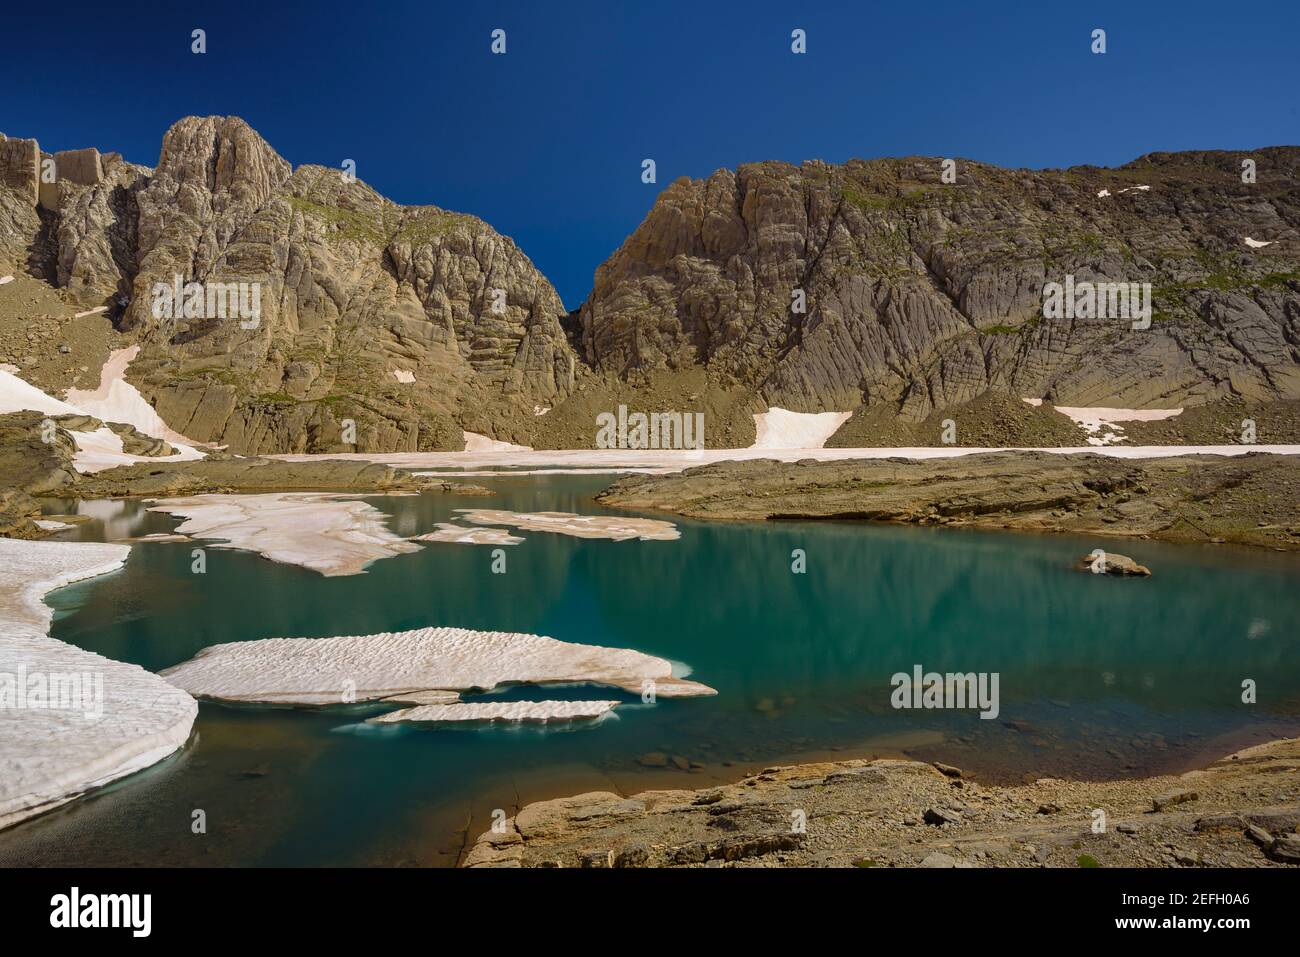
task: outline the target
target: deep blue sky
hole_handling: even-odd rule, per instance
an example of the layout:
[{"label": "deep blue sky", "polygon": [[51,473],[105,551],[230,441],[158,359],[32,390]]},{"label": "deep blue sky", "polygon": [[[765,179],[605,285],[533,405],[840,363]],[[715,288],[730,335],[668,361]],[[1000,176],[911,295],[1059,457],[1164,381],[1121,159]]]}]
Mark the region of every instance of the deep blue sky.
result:
[{"label": "deep blue sky", "polygon": [[[153,166],[165,128],[183,114],[242,115],[290,162],[334,165],[353,157],[360,177],[390,198],[475,213],[518,241],[574,309],[589,293],[594,270],[640,222],[657,192],[679,175],[698,177],[745,162],[925,154],[973,158],[1008,166],[1116,165],[1150,151],[1300,144],[1300,2],[1296,0],[1117,2],[922,0],[912,3],[667,0],[580,2],[363,2],[70,2],[9,4],[0,61],[0,131],[38,138],[46,150],[94,145]],[[1107,29],[1109,52],[1099,57],[1088,50],[1093,27]],[[808,32],[808,54],[790,53],[790,31],[798,26]],[[640,163],[649,156],[658,163],[658,184],[641,184]],[[491,56],[489,33],[507,29],[508,54]],[[207,55],[190,53],[190,31],[207,29]]]}]

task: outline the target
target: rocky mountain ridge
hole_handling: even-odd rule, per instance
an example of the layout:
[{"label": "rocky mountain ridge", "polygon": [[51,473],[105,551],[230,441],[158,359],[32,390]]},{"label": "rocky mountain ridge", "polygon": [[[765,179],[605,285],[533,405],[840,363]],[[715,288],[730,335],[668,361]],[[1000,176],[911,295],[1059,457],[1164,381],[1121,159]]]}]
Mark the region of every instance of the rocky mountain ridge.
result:
[{"label": "rocky mountain ridge", "polygon": [[[668,185],[624,245],[599,268],[588,300],[569,315],[554,288],[515,244],[472,215],[393,203],[336,168],[290,165],[238,117],[188,117],[168,130],[154,169],[91,149],[44,155],[34,140],[0,139],[0,259],[64,292],[84,309],[104,305],[116,333],[143,346],[128,374],[172,428],[247,453],[456,449],[465,430],[542,448],[593,444],[593,408],[704,411],[710,446],[745,446],[754,440],[753,414],[777,406],[801,412],[852,411],[842,444],[884,444],[892,422],[916,427],[944,411],[959,418],[985,395],[1042,398],[1049,405],[1163,408],[1294,402],[1300,393],[1300,148],[1151,154],[1117,169],[1013,170],[957,159],[951,184],[939,158],[755,163]],[[1073,280],[1151,283],[1153,307],[1149,329],[1115,319],[1042,317],[1044,284]],[[261,284],[257,323],[203,316],[154,317],[150,290],[179,276],[185,282]],[[1008,445],[1043,430],[1041,415],[1013,404],[997,421]],[[1242,159],[1255,163],[1255,182],[1243,182]],[[47,159],[58,174],[54,183],[41,183]],[[1295,441],[1291,436],[1260,435],[1259,442]]]},{"label": "rocky mountain ridge", "polygon": [[[110,156],[96,182],[76,185],[60,178],[56,209],[42,207],[29,180],[40,175],[39,150],[33,141],[0,142],[0,183],[4,184],[0,252],[27,252],[26,270],[68,290],[83,305],[106,304],[114,326],[143,345],[129,375],[170,425],[242,452],[460,448],[463,428],[490,433],[496,420],[531,417],[535,406],[555,404],[571,390],[576,367],[560,323],[566,313],[554,289],[514,244],[474,217],[430,207],[399,207],[340,170],[289,165],[241,119],[191,116],[170,128],[153,171]],[[214,316],[154,315],[152,291],[156,283],[170,284],[260,283],[260,316],[239,321]],[[346,443],[343,426],[354,420],[356,438]]]},{"label": "rocky mountain ridge", "polygon": [[[583,357],[597,367],[635,376],[700,362],[760,393],[765,404],[809,412],[885,406],[912,423],[992,390],[1068,406],[1181,407],[1236,397],[1271,400],[1296,397],[1300,384],[1297,346],[1300,315],[1300,148],[1273,148],[1237,153],[1152,154],[1118,169],[1012,170],[958,160],[953,184],[943,184],[941,160],[917,157],[843,164],[765,162],[717,172],[704,181],[678,180],[662,193],[644,223],[598,271],[593,294],[581,311]],[[1043,285],[1065,279],[1152,283],[1155,304],[1149,330],[1111,319],[1043,319]],[[1254,158],[1256,183],[1241,182],[1241,158]],[[794,312],[793,290],[806,297],[806,312]]]}]

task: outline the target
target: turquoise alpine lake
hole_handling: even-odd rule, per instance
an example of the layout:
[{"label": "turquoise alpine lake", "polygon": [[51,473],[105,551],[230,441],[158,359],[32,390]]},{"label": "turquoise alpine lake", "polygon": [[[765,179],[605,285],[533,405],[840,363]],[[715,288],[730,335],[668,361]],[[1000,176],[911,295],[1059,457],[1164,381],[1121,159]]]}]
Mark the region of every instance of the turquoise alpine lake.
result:
[{"label": "turquoise alpine lake", "polygon": [[[124,570],[54,592],[54,638],[155,671],[177,664],[213,644],[270,637],[359,635],[441,625],[543,634],[571,642],[632,648],[671,660],[718,696],[643,703],[637,695],[596,687],[510,687],[466,700],[610,698],[624,701],[609,719],[558,726],[380,727],[363,723],[384,708],[358,705],[319,709],[233,707],[204,702],[188,747],[156,766],[0,834],[0,865],[453,865],[499,810],[511,815],[524,802],[586,791],[705,787],[777,763],[897,754],[954,764],[991,783],[1049,776],[1099,779],[1181,771],[1251,743],[1300,733],[1300,563],[1294,556],[1240,548],[896,527],[848,522],[709,523],[658,516],[679,525],[679,541],[607,541],[522,530],[523,544],[505,547],[506,573],[493,573],[493,546],[439,543],[371,564],[364,574],[331,578],[242,551],[206,547],[206,573],[193,574],[190,543],[137,543]],[[465,508],[617,514],[592,502],[608,476],[502,476],[477,481],[499,493],[492,498],[437,494],[367,498],[403,537],[425,533]],[[970,700],[965,707],[895,707],[893,677],[927,672],[996,675],[996,717]],[[135,502],[64,503],[98,518],[60,537],[108,540],[173,530],[179,522]],[[1076,559],[1097,546],[1127,554],[1154,571],[1149,579],[1119,579],[1077,571]]]}]

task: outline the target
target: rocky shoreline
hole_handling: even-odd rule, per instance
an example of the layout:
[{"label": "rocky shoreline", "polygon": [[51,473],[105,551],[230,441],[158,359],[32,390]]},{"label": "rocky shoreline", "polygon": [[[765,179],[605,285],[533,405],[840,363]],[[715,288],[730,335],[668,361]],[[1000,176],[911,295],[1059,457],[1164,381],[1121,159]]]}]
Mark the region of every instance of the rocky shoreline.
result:
[{"label": "rocky shoreline", "polygon": [[667,475],[639,475],[622,478],[596,496],[600,505],[677,514],[693,518],[755,521],[788,519],[863,520],[905,524],[1062,533],[1194,543],[1233,543],[1291,551],[1300,549],[1300,460],[1293,456],[1259,453],[1238,456],[1193,455],[1120,460],[1098,455],[1015,451],[973,454],[956,458],[913,460],[904,458],[782,462],[771,460],[727,461]]},{"label": "rocky shoreline", "polygon": [[64,426],[73,423],[55,422],[54,442],[42,441],[42,423],[49,420],[35,411],[0,415],[0,537],[39,538],[49,533],[35,524],[41,514],[41,499],[166,498],[241,492],[266,492],[389,493],[439,491],[468,495],[492,495],[486,488],[414,475],[408,470],[365,461],[330,459],[296,462],[209,452],[206,458],[185,460],[160,455],[152,460],[91,472],[80,472],[75,466],[76,443]]},{"label": "rocky shoreline", "polygon": [[860,760],[773,767],[718,788],[646,791],[626,797],[607,791],[527,804],[495,830],[482,833],[460,863],[466,867],[1065,867],[1271,867],[1300,865],[1300,739],[1286,739],[1248,748],[1184,775],[1106,782],[1077,782],[1045,778],[1020,786],[985,786],[953,766],[898,759]]}]

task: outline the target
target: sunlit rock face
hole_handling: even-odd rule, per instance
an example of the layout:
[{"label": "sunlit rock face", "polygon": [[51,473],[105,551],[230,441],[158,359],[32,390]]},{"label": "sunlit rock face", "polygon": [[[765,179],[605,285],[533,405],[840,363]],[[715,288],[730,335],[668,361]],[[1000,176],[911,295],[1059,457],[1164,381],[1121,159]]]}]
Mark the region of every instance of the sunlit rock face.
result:
[{"label": "sunlit rock face", "polygon": [[[105,304],[117,327],[138,334],[143,348],[130,376],[169,426],[199,442],[211,441],[239,452],[460,449],[464,429],[506,440],[527,435],[536,408],[561,402],[573,387],[576,362],[561,325],[567,313],[555,290],[512,241],[475,217],[430,206],[408,207],[391,202],[343,170],[312,166],[293,168],[254,130],[237,117],[186,117],[168,129],[154,170],[95,153],[97,175],[80,150],[66,159],[69,172],[49,199],[53,241],[38,249],[36,269],[49,283],[69,289],[90,307]],[[6,215],[0,215],[0,253],[27,249],[42,226],[34,212],[39,149],[33,140],[0,142],[0,184]],[[260,312],[256,322],[206,314],[156,314],[158,285],[256,282]]]},{"label": "sunlit rock face", "polygon": [[[1277,174],[1271,183],[1242,184],[1237,152],[1153,153],[1117,169],[1011,170],[958,159],[953,183],[944,183],[940,158],[852,160],[844,164],[760,162],[717,171],[705,180],[678,179],[661,192],[645,220],[596,274],[594,290],[580,312],[580,342],[585,360],[602,371],[653,381],[668,371],[705,363],[720,387],[752,389],[767,405],[809,414],[884,405],[910,422],[990,391],[1043,397],[1059,405],[1168,408],[1199,404],[1235,394],[1258,399],[1300,398],[1300,370],[1293,344],[1300,307],[1300,230],[1295,227],[1300,149],[1279,147],[1257,150],[1256,162]],[[1145,331],[1108,319],[1052,320],[1043,317],[1043,287],[1068,275],[1082,281],[1150,282],[1157,292],[1153,322]],[[1269,241],[1268,247],[1242,242],[1242,235]]]},{"label": "sunlit rock face", "polygon": [[[154,169],[89,148],[54,155],[68,173],[52,185],[38,182],[42,154],[35,140],[0,140],[0,275],[18,269],[45,281],[141,340],[129,379],[176,433],[250,453],[455,450],[502,442],[521,447],[578,448],[594,444],[593,414],[618,406],[704,414],[710,447],[748,447],[757,439],[754,417],[774,408],[802,414],[878,413],[909,424],[989,395],[1038,397],[1065,407],[1188,408],[1229,400],[1300,400],[1300,233],[1296,191],[1300,148],[1253,149],[1259,182],[1242,184],[1238,152],[1151,153],[1117,169],[1021,170],[958,160],[948,182],[940,158],[751,163],[668,184],[620,248],[596,270],[591,294],[571,315],[545,277],[513,242],[473,215],[391,202],[344,169],[289,163],[237,117],[185,117],[168,129]],[[1044,315],[1044,287],[1068,280],[1150,285],[1152,310],[1143,329],[1112,318],[1065,319]],[[159,283],[252,283],[260,291],[257,321],[156,310]],[[999,445],[1032,444],[1010,433]]]}]

